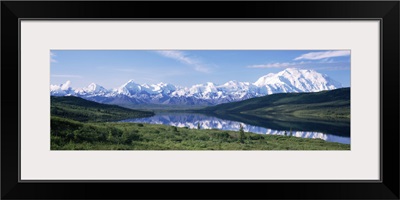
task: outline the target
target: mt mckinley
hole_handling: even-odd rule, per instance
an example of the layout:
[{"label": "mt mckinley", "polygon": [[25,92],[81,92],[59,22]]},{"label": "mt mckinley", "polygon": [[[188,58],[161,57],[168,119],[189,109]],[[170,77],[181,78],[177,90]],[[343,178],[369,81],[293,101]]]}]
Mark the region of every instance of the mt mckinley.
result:
[{"label": "mt mckinley", "polygon": [[239,101],[255,97],[278,93],[318,92],[319,91],[336,89],[343,87],[340,83],[324,75],[312,70],[289,68],[277,73],[271,73],[261,77],[255,83],[233,81],[229,81],[221,85],[217,85],[211,82],[194,85],[190,87],[181,87],[166,83],[150,84],[139,84],[131,80],[116,89],[107,89],[97,84],[93,83],[86,87],[74,89],[70,87],[70,81],[60,85],[50,85],[50,94],[53,96],[76,96],[101,103],[124,105],[150,104],[173,105],[213,105],[230,102]]}]

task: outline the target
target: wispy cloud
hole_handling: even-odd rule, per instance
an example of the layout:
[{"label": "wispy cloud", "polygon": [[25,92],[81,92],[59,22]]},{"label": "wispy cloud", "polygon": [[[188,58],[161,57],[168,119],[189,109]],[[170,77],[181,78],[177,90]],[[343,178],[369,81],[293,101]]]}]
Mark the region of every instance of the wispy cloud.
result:
[{"label": "wispy cloud", "polygon": [[[304,69],[325,70],[331,71],[344,70],[348,70],[351,68],[340,66],[345,62],[338,62],[331,60],[333,59],[325,58],[327,59],[323,59],[316,61],[310,61],[290,62],[280,62],[264,64],[254,65],[247,66],[247,68],[298,68]],[[340,65],[338,66],[333,66],[335,65]]]},{"label": "wispy cloud", "polygon": [[200,72],[209,73],[210,71],[210,69],[203,63],[199,60],[188,55],[181,51],[174,51],[166,50],[164,51],[155,51],[159,54],[165,57],[173,59],[178,61],[182,63],[193,67],[194,69],[195,70]]},{"label": "wispy cloud", "polygon": [[329,51],[313,52],[301,55],[301,56],[295,58],[294,60],[317,60],[329,58],[336,57],[344,56],[348,56],[350,55],[350,51],[346,50],[342,50],[340,51]]},{"label": "wispy cloud", "polygon": [[166,57],[174,59],[186,64],[192,65],[197,63],[194,59],[190,58],[181,51],[171,51],[167,50],[169,51],[158,51],[156,52]]},{"label": "wispy cloud", "polygon": [[279,68],[296,67],[304,64],[307,63],[303,61],[301,62],[284,62],[278,63],[280,62],[264,64],[256,65],[251,65],[246,67],[249,68]]},{"label": "wispy cloud", "polygon": [[82,76],[76,75],[67,75],[61,74],[63,75],[57,74],[52,74],[51,77],[62,78],[84,78]]},{"label": "wispy cloud", "polygon": [[333,60],[334,59],[329,58],[325,58],[323,59],[322,59],[318,62],[317,63],[329,64],[334,63],[338,63]]},{"label": "wispy cloud", "polygon": [[59,62],[53,57],[56,57],[56,54],[54,52],[50,51],[50,62],[55,63]]},{"label": "wispy cloud", "polygon": [[335,71],[346,70],[350,70],[350,67],[349,67],[334,66],[330,67],[322,67],[312,68],[315,70],[320,70]]}]

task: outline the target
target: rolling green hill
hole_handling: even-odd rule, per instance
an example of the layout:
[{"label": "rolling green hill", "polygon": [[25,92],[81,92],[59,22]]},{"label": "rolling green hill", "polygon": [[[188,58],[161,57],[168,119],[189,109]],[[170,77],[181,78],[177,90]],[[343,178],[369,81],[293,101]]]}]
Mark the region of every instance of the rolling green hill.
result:
[{"label": "rolling green hill", "polygon": [[334,90],[310,93],[286,93],[274,94],[262,97],[259,97],[237,102],[222,104],[205,108],[200,111],[205,112],[213,113],[221,115],[232,114],[240,114],[251,115],[266,118],[272,118],[275,116],[288,116],[302,118],[334,119],[350,119],[350,88],[341,88]]},{"label": "rolling green hill", "polygon": [[70,96],[65,96],[61,97],[51,96],[51,116],[56,116],[70,119],[82,122],[96,122],[115,121],[124,119],[128,118],[145,117],[153,116],[155,114],[152,112],[134,110],[114,105],[101,104],[96,102],[86,100],[78,97]]}]

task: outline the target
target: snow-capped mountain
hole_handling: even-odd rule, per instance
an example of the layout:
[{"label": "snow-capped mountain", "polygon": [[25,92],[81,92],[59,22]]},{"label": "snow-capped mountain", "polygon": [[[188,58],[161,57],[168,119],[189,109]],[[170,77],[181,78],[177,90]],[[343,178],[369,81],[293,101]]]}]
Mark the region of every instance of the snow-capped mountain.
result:
[{"label": "snow-capped mountain", "polygon": [[80,89],[76,89],[74,92],[79,95],[83,96],[88,95],[93,95],[97,96],[101,95],[103,96],[108,94],[109,92],[108,90],[101,86],[97,84],[93,83],[90,84],[90,85],[84,88]]},{"label": "snow-capped mountain", "polygon": [[265,87],[268,94],[283,92],[283,93],[294,92],[315,92],[325,90],[330,90],[340,88],[341,84],[331,79],[326,75],[321,74],[313,70],[301,70],[293,68],[290,68],[275,74],[271,73],[265,76],[259,78],[254,84],[259,87]]},{"label": "snow-capped mountain", "polygon": [[56,96],[63,96],[67,95],[74,94],[74,92],[70,86],[71,84],[72,83],[68,80],[66,83],[58,85],[50,85],[50,91],[51,95]]},{"label": "snow-capped mountain", "polygon": [[103,103],[116,104],[162,104],[185,105],[212,105],[229,102],[244,100],[250,98],[268,95],[276,93],[309,92],[316,92],[324,90],[330,90],[343,87],[339,82],[333,80],[326,75],[321,74],[313,70],[309,70],[292,68],[289,68],[277,73],[271,73],[261,77],[254,83],[247,82],[229,81],[223,84],[219,85],[209,82],[202,84],[197,84],[190,87],[181,87],[166,83],[150,84],[137,84],[132,79],[116,89],[108,90],[101,86],[93,83],[84,88],[76,89],[72,89],[70,80],[60,85],[51,85],[51,95],[58,96],[72,95]]}]

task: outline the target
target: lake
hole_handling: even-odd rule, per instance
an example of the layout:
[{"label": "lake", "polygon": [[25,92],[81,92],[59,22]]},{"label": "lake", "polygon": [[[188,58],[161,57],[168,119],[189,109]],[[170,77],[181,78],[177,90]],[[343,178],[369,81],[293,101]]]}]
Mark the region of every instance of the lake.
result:
[{"label": "lake", "polygon": [[350,123],[341,121],[322,121],[288,118],[271,117],[270,119],[258,118],[253,116],[233,115],[223,115],[219,116],[193,113],[157,113],[154,116],[146,118],[140,118],[126,119],[119,122],[147,123],[152,124],[160,124],[181,127],[197,128],[199,123],[202,129],[216,129],[238,131],[241,123],[242,124],[245,132],[251,132],[259,134],[264,134],[301,137],[304,138],[318,138],[330,142],[334,142],[346,144],[350,144]]}]

